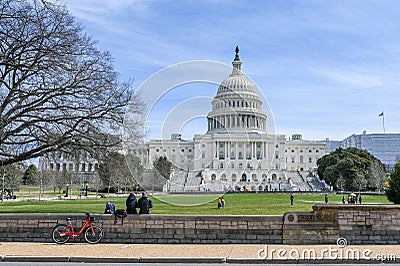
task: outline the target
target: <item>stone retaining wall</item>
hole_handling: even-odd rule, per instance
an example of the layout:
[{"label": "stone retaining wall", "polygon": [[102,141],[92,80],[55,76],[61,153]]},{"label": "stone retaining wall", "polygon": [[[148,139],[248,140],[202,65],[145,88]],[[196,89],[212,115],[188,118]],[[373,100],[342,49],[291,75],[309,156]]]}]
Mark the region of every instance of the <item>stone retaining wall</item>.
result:
[{"label": "stone retaining wall", "polygon": [[[110,215],[95,215],[95,224],[101,225],[105,231],[105,239],[101,242],[110,243],[206,243],[258,243],[262,244],[269,243],[273,243],[277,244],[282,243],[282,216],[196,216],[174,215],[130,215],[123,220],[119,219],[114,225],[114,216]],[[56,224],[61,223],[65,224],[66,215],[56,214],[26,214],[22,215],[14,214],[2,214],[0,217],[0,241],[22,241],[51,242],[51,230]],[[81,226],[84,215],[68,215],[68,217],[76,218],[74,224]],[[82,236],[76,240],[80,242],[84,241]]]},{"label": "stone retaining wall", "polygon": [[313,212],[295,212],[285,213],[284,217],[283,234],[283,244],[333,244],[339,238],[345,238],[349,244],[400,244],[400,205],[324,205],[313,205]]},{"label": "stone retaining wall", "polygon": [[[312,212],[289,212],[282,216],[206,216],[184,215],[130,215],[121,222],[120,218],[114,225],[114,217],[110,215],[95,215],[95,223],[101,225],[105,231],[105,239],[101,242],[110,243],[197,243],[218,244],[226,243],[255,244],[335,244],[338,238],[346,238],[349,244],[400,244],[400,205],[315,205]],[[61,223],[65,224],[66,217],[76,218],[74,225],[81,226],[84,215],[46,214],[0,214],[0,242],[13,241],[51,242],[51,230],[56,224]],[[83,242],[83,235],[76,241]]]}]

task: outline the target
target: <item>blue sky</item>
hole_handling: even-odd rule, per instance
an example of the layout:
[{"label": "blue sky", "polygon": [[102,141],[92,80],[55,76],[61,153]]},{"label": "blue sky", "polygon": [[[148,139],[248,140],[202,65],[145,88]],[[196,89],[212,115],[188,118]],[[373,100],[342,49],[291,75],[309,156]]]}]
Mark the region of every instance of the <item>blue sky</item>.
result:
[{"label": "blue sky", "polygon": [[[276,132],[289,136],[294,133],[301,133],[305,139],[323,139],[327,138],[340,140],[354,133],[358,134],[365,130],[370,133],[383,133],[382,118],[377,115],[384,110],[386,132],[400,132],[400,15],[400,1],[377,0],[313,1],[268,0],[264,1],[224,1],[210,0],[206,1],[130,0],[64,0],[67,7],[84,27],[85,31],[97,41],[99,50],[109,50],[115,58],[115,67],[123,80],[133,79],[135,90],[153,74],[171,65],[190,60],[209,60],[230,64],[234,57],[235,46],[239,45],[244,72],[257,84],[268,102],[274,118]],[[149,124],[149,138],[159,138],[165,113],[192,97],[213,97],[217,90],[217,85],[192,86],[166,94],[152,114]],[[207,112],[187,122],[181,129],[185,138],[190,138],[195,133],[205,133]],[[211,103],[205,107],[202,101],[202,110],[211,110]]]}]

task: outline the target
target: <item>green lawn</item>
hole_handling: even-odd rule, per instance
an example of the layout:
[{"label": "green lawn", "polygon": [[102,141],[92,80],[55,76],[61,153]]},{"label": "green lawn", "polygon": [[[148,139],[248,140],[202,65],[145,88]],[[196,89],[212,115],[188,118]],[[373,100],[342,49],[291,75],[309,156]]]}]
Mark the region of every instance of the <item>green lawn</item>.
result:
[{"label": "green lawn", "polygon": [[[156,197],[152,197],[154,206],[152,210],[153,214],[188,214],[211,215],[281,215],[289,211],[311,211],[313,204],[324,203],[324,194],[295,194],[294,205],[290,205],[289,194],[261,194],[250,193],[246,194],[226,194],[224,197],[226,204],[224,209],[217,209],[216,195],[160,195]],[[0,213],[82,213],[86,212],[95,213],[103,213],[107,199],[76,199],[76,195],[72,200],[39,201],[17,202],[10,202],[6,201],[0,205]],[[365,195],[363,198],[363,204],[390,204],[387,200],[386,196],[375,196]],[[117,209],[125,208],[125,195],[117,198],[111,198],[110,200],[114,201]],[[342,195],[332,195],[329,195],[329,203],[337,203],[341,204]]]}]

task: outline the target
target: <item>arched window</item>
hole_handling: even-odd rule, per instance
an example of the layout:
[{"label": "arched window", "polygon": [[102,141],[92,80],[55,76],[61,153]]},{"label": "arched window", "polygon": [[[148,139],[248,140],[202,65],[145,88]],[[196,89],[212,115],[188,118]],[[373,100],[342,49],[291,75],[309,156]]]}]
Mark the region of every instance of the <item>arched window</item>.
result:
[{"label": "arched window", "polygon": [[241,181],[247,181],[247,177],[245,173],[243,173],[241,177]]},{"label": "arched window", "polygon": [[214,181],[216,180],[216,175],[214,174],[211,175],[211,180]]},{"label": "arched window", "polygon": [[277,178],[276,174],[272,174],[272,180],[275,181],[277,180]]},{"label": "arched window", "polygon": [[232,174],[232,182],[236,182],[236,174]]},{"label": "arched window", "polygon": [[266,181],[267,176],[264,172],[264,174],[262,174],[262,177],[263,181]]},{"label": "arched window", "polygon": [[226,176],[227,175],[223,174],[221,176],[221,181],[223,182],[227,182]]}]

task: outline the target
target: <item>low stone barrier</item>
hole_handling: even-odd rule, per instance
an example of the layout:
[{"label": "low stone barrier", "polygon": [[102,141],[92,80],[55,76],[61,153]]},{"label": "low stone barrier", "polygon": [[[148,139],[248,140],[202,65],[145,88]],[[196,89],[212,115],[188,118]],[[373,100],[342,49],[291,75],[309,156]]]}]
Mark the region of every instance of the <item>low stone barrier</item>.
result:
[{"label": "low stone barrier", "polygon": [[[191,243],[195,244],[250,243],[273,243],[277,244],[282,243],[282,216],[204,216],[182,215],[128,215],[124,220],[118,219],[116,224],[114,224],[114,215],[94,215],[95,219],[94,223],[102,226],[105,231],[105,237],[102,243]],[[66,217],[75,218],[74,224],[79,228],[82,224],[83,215],[41,214],[2,214],[0,217],[0,241],[20,241],[51,242],[51,230],[56,224],[61,223],[65,224]],[[81,242],[84,241],[82,236],[75,241]]]},{"label": "low stone barrier", "polygon": [[[230,243],[245,244],[335,244],[338,238],[345,238],[349,244],[400,244],[400,205],[314,205],[312,212],[289,212],[281,216],[231,216],[161,215],[129,215],[123,221],[119,219],[114,225],[114,216],[101,214],[95,215],[95,223],[101,225],[105,231],[104,243],[149,243],[226,244]],[[18,241],[51,242],[51,230],[56,224],[61,223],[65,224],[67,217],[75,218],[74,226],[80,227],[84,218],[83,214],[68,215],[64,214],[0,214],[0,241]],[[83,235],[75,241],[83,242]]]},{"label": "low stone barrier", "polygon": [[283,244],[333,244],[338,238],[345,238],[349,244],[400,244],[400,205],[356,205],[352,204],[344,205],[313,205],[313,212],[293,212],[285,213],[284,217],[283,234]]}]

